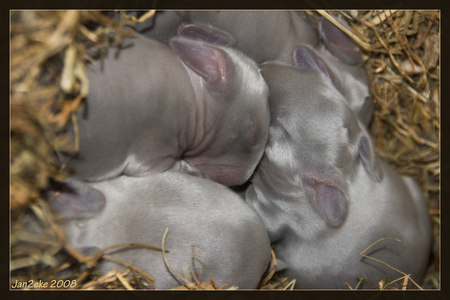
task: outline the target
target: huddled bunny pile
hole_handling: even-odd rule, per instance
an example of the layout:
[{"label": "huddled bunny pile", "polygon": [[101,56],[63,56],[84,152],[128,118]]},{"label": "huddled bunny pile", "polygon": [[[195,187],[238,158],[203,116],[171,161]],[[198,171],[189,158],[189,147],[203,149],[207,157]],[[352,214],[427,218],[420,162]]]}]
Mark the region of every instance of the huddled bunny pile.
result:
[{"label": "huddled bunny pile", "polygon": [[[428,263],[431,241],[430,223],[425,201],[418,185],[410,178],[398,175],[376,155],[367,129],[373,113],[373,105],[360,49],[340,30],[324,18],[313,23],[304,13],[295,11],[161,11],[146,22],[134,26],[134,36],[122,39],[121,50],[109,48],[104,58],[86,66],[91,89],[84,108],[77,116],[77,129],[67,133],[71,139],[79,138],[80,150],[68,165],[76,171],[70,179],[53,185],[51,192],[60,191],[50,204],[64,219],[64,229],[70,244],[86,254],[116,244],[131,242],[160,247],[165,229],[169,228],[165,246],[171,268],[181,274],[187,269],[202,281],[209,281],[211,276],[219,286],[228,283],[243,289],[256,289],[263,275],[272,268],[271,246],[277,259],[277,270],[296,280],[296,288],[315,289],[346,288],[357,285],[360,277],[366,279],[361,287],[367,287],[387,278],[395,279],[402,276],[394,267],[420,283]],[[116,250],[111,254],[153,275],[156,289],[169,289],[185,283],[167,268],[162,253],[145,248],[130,247]],[[401,241],[386,239],[372,247],[367,254],[393,267],[363,257],[360,252],[384,236]],[[99,267],[102,272],[126,267],[105,258]],[[231,189],[246,184],[239,194]],[[118,18],[118,12],[108,12],[111,17]]]}]

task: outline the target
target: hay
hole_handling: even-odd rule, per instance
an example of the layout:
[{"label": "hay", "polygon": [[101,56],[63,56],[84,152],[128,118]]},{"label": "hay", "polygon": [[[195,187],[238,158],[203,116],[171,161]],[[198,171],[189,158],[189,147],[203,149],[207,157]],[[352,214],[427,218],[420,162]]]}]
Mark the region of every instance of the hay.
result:
[{"label": "hay", "polygon": [[[75,153],[78,147],[66,139],[62,132],[73,119],[73,113],[82,108],[82,100],[88,93],[88,81],[85,70],[85,63],[92,59],[88,54],[97,53],[101,56],[105,48],[112,44],[119,47],[121,37],[133,34],[123,28],[124,24],[142,22],[153,16],[154,10],[144,14],[138,19],[122,13],[121,20],[115,21],[96,11],[11,11],[11,185],[11,282],[33,280],[67,280],[67,289],[153,289],[153,277],[130,265],[122,272],[112,271],[102,277],[92,268],[100,258],[115,259],[104,251],[87,258],[66,243],[57,221],[41,194],[51,179],[64,179],[69,173],[63,169],[67,157]],[[367,70],[371,79],[371,88],[375,104],[375,114],[371,129],[377,153],[400,173],[414,177],[424,190],[433,224],[433,261],[421,286],[426,289],[440,289],[440,248],[440,207],[439,203],[440,173],[440,11],[393,11],[308,11],[312,17],[324,16],[332,21],[339,18],[346,19],[351,25],[350,31],[342,28],[364,51]],[[261,284],[260,289],[292,289],[296,281],[274,273],[274,268]],[[212,277],[209,283],[199,282],[194,273],[192,279],[179,289],[218,289],[231,287],[218,287]],[[379,282],[374,288],[393,289],[395,280]],[[406,273],[398,279],[407,280]]]},{"label": "hay", "polygon": [[432,220],[434,244],[433,249],[434,263],[429,269],[422,286],[426,288],[440,288],[439,266],[440,218],[439,192],[440,186],[440,38],[440,11],[383,11],[359,12],[359,23],[353,27],[370,43],[369,57],[366,64],[372,85],[371,90],[376,104],[374,118],[371,128],[377,153],[399,173],[413,177],[422,186]]},{"label": "hay", "polygon": [[[361,256],[367,259],[372,260],[380,264],[384,265],[393,270],[403,275],[397,279],[387,282],[383,281],[380,281],[378,285],[380,290],[389,289],[395,283],[401,280],[403,281],[402,287],[401,285],[402,290],[406,290],[409,282],[413,282],[411,283],[417,288],[421,290],[423,290],[411,277],[410,279],[410,275],[403,272],[403,271],[399,270],[392,266],[378,259],[372,257],[366,254],[372,247],[384,240],[393,240],[399,242],[401,242],[401,240],[395,238],[385,237],[378,240],[369,246],[360,253]],[[353,289],[347,284],[350,289],[354,290],[357,288]],[[358,284],[358,286],[361,282],[361,280]]]}]

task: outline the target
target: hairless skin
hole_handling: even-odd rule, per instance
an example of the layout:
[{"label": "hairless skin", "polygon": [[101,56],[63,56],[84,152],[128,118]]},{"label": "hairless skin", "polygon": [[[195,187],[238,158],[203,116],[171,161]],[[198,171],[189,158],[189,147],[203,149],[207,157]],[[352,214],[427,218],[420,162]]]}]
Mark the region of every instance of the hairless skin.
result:
[{"label": "hairless skin", "polygon": [[[204,11],[159,11],[146,22],[133,25],[134,29],[153,39],[166,43],[176,34],[180,25],[185,24],[196,24],[219,29],[228,33],[235,38],[235,46],[259,64],[270,61],[275,61],[292,64],[292,50],[298,46],[308,46],[320,58],[335,77],[338,88],[352,109],[366,126],[370,123],[373,111],[373,101],[371,96],[369,79],[364,68],[361,50],[356,46],[352,40],[333,24],[322,17],[317,21],[310,18],[302,11],[216,11],[206,10]],[[131,11],[126,14],[137,14]]]},{"label": "hairless skin", "polygon": [[[138,243],[161,248],[165,229],[169,228],[165,244],[167,262],[175,272],[184,276],[185,268],[194,273],[201,282],[210,282],[211,276],[219,286],[227,283],[245,289],[253,289],[257,287],[270,261],[270,242],[261,219],[240,197],[226,187],[210,180],[172,171],[167,171],[146,177],[135,177],[121,176],[114,179],[92,183],[70,181],[54,187],[61,192],[51,203],[51,207],[63,217],[66,222],[63,227],[70,244],[87,255],[92,255],[97,251],[113,245],[125,243]],[[111,251],[107,253],[139,268],[155,278],[154,285],[156,289],[170,289],[186,283],[176,274],[172,274],[165,265],[162,252],[140,247],[128,247]],[[126,267],[109,259],[103,259],[98,268],[103,274],[112,269],[122,269]],[[194,282],[194,278],[188,277],[190,281]]]},{"label": "hairless skin", "polygon": [[[268,102],[268,89],[256,64],[239,51],[228,47],[182,37],[172,38],[168,46],[138,35],[133,38],[125,39],[123,43],[131,46],[119,51],[118,56],[110,49],[104,59],[88,66],[87,72],[90,83],[90,93],[86,102],[86,109],[77,115],[80,150],[78,156],[70,161],[69,167],[77,170],[73,178],[89,181],[98,181],[116,177],[122,174],[132,176],[145,176],[169,169],[180,159],[192,165],[209,178],[225,185],[236,185],[244,183],[251,175],[261,157],[267,140],[270,117]],[[213,30],[208,34],[211,39],[226,38],[230,35]]]},{"label": "hairless skin", "polygon": [[[402,241],[385,240],[373,247],[367,254],[411,275],[418,282],[424,274],[430,253],[430,222],[426,204],[419,186],[409,177],[399,176],[385,163],[375,156],[369,134],[325,73],[274,63],[268,63],[261,66],[263,75],[270,88],[271,125],[268,143],[262,160],[245,195],[246,202],[260,214],[268,231],[277,258],[279,269],[296,280],[296,288],[335,288],[348,289],[346,282],[355,288],[360,276],[376,284],[388,275],[392,279],[400,278],[401,274],[381,264],[362,257],[360,253],[371,244],[384,237],[396,238]],[[363,283],[362,288],[370,287]]]}]

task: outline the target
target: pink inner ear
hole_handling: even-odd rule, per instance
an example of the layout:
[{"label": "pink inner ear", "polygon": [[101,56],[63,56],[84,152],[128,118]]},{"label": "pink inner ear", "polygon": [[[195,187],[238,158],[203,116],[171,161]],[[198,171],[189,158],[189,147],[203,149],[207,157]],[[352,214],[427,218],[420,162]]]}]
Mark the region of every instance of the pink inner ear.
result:
[{"label": "pink inner ear", "polygon": [[329,77],[329,71],[326,65],[320,57],[316,54],[314,50],[304,45],[300,45],[295,49],[293,54],[295,63],[299,68],[310,69],[314,70],[319,71],[325,74]]},{"label": "pink inner ear", "polygon": [[235,41],[233,37],[227,33],[212,27],[207,26],[199,24],[187,24],[180,26],[177,33],[181,36],[215,45],[233,47],[235,46]]},{"label": "pink inner ear", "polygon": [[192,70],[204,78],[204,80],[213,85],[217,85],[219,89],[227,81],[227,63],[225,55],[223,52],[213,46],[207,44],[180,38],[176,38],[170,42],[170,46],[181,60]]},{"label": "pink inner ear", "polygon": [[326,19],[327,18],[322,17],[319,22],[319,31],[323,41],[331,52],[343,62],[347,64],[354,65],[358,65],[362,63],[361,51],[355,43],[348,36],[332,23]]},{"label": "pink inner ear", "polygon": [[215,49],[212,51],[214,51],[216,55],[217,65],[217,72],[219,76],[219,78],[221,82],[225,82],[227,79],[228,74],[227,65],[227,61],[225,55],[220,51]]},{"label": "pink inner ear", "polygon": [[308,200],[316,212],[325,220],[327,224],[333,227],[340,227],[346,218],[347,210],[347,201],[341,189],[327,184],[321,183],[312,178],[304,178],[303,183],[306,188],[306,195]]},{"label": "pink inner ear", "polygon": [[320,72],[326,75],[334,85],[336,89],[340,91],[340,86],[339,81],[329,69],[325,62],[324,62],[314,50],[309,47],[305,45],[300,45],[294,50],[293,54],[295,65],[300,68],[307,69],[315,70]]}]

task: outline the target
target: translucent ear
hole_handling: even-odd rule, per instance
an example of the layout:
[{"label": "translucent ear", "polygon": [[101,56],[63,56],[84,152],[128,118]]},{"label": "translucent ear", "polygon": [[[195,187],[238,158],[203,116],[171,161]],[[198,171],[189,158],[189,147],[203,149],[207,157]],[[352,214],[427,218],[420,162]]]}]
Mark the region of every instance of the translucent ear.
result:
[{"label": "translucent ear", "polygon": [[336,89],[340,91],[340,86],[339,81],[330,70],[324,61],[320,58],[318,53],[310,47],[305,45],[300,45],[294,49],[293,53],[293,57],[295,65],[300,68],[305,69],[309,69],[318,71],[326,75],[334,85]]},{"label": "translucent ear", "polygon": [[51,200],[54,194],[54,198],[50,203],[50,207],[66,219],[83,219],[90,218],[98,214],[102,210],[105,205],[106,200],[104,194],[100,191],[82,182],[76,181],[67,181],[69,182],[64,182],[57,185],[52,189],[52,194],[49,193]]},{"label": "translucent ear", "polygon": [[329,21],[326,18],[322,17],[319,22],[319,32],[322,38],[322,40],[333,55],[337,57],[343,62],[350,65],[357,65],[362,63],[362,57],[360,48],[343,32],[337,27]]},{"label": "translucent ear", "polygon": [[382,178],[382,173],[377,161],[376,155],[371,141],[366,132],[364,131],[359,141],[358,146],[358,152],[365,169],[373,181],[380,182]]},{"label": "translucent ear", "polygon": [[229,34],[225,32],[215,28],[199,24],[187,24],[179,27],[178,32],[180,36],[199,41],[202,41],[207,43],[221,46],[234,47],[236,44],[235,39]]},{"label": "translucent ear", "polygon": [[169,44],[178,57],[183,61],[185,65],[201,76],[207,82],[214,88],[219,90],[224,88],[229,80],[229,76],[226,55],[223,51],[211,45],[183,38],[176,38],[171,40]]},{"label": "translucent ear", "polygon": [[347,212],[347,199],[343,192],[340,188],[318,181],[311,177],[305,177],[302,182],[305,188],[307,198],[315,211],[325,220],[327,224],[333,227],[340,227],[346,218]]}]

